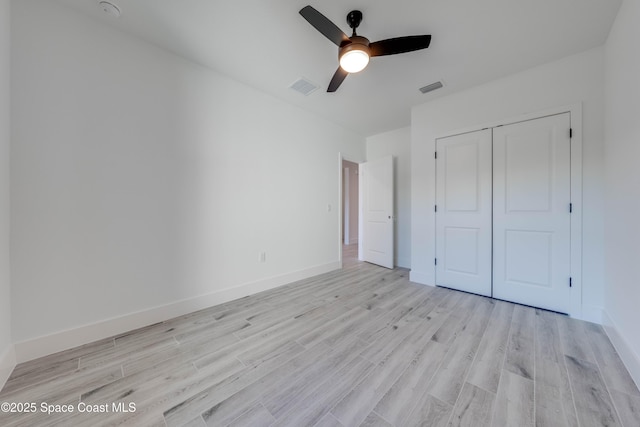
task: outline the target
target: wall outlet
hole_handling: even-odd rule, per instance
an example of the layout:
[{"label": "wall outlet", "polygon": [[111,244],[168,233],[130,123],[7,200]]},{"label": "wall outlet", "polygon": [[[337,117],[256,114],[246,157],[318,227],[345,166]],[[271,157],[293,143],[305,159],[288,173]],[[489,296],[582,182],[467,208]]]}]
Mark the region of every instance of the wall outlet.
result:
[{"label": "wall outlet", "polygon": [[260,252],[259,257],[259,262],[261,263],[265,263],[266,261],[266,252]]}]

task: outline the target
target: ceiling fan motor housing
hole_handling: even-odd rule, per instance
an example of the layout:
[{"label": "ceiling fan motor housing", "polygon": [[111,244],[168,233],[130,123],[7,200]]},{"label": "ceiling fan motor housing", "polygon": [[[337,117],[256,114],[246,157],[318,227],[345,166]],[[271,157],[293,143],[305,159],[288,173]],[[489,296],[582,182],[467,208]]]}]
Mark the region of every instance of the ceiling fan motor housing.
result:
[{"label": "ceiling fan motor housing", "polygon": [[342,58],[343,55],[350,51],[354,50],[358,50],[366,52],[368,56],[371,56],[369,46],[370,42],[367,38],[360,36],[352,36],[350,39],[351,42],[344,45],[339,48],[339,52],[338,59]]}]

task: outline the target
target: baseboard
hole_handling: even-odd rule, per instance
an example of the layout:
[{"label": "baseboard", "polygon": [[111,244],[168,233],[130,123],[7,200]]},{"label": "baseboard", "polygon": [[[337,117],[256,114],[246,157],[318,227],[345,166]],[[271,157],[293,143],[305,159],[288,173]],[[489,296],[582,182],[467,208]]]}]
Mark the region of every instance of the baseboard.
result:
[{"label": "baseboard", "polygon": [[602,310],[602,324],[609,338],[619,355],[625,366],[629,372],[637,387],[640,388],[640,356],[634,352],[627,342],[625,338],[620,334],[619,330],[612,319],[608,314],[606,310]]},{"label": "baseboard", "polygon": [[430,286],[434,286],[433,281],[431,275],[430,275],[420,272],[411,269],[410,274],[410,281],[416,283]]},{"label": "baseboard", "polygon": [[264,279],[200,296],[183,300],[95,323],[21,342],[15,344],[15,360],[20,363],[109,337],[176,317],[237,299],[321,274],[329,272],[340,268],[340,262],[334,262]]},{"label": "baseboard", "polygon": [[16,365],[16,357],[13,344],[9,346],[0,357],[0,389],[1,391]]}]

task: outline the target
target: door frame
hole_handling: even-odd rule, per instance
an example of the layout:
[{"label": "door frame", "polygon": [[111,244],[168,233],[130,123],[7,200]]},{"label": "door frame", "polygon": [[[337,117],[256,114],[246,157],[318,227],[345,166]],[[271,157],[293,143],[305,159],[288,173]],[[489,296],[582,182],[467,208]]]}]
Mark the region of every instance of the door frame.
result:
[{"label": "door frame", "polygon": [[350,200],[351,195],[350,186],[350,168],[343,165],[343,192],[342,199],[340,199],[344,201],[341,211],[343,219],[342,223],[343,225],[343,242],[345,246],[350,244],[350,210],[351,201]]},{"label": "door frame", "polygon": [[[343,224],[344,209],[343,202],[344,175],[343,166],[343,160],[351,162],[360,166],[363,161],[356,160],[349,157],[345,157],[340,151],[338,154],[338,240],[338,261],[339,269],[343,269],[343,263],[342,259],[343,253],[343,239],[344,235]],[[358,259],[362,260],[361,252],[362,228],[361,197],[361,185],[360,174],[358,173],[359,180],[358,183],[359,190],[358,221]]]},{"label": "door frame", "polygon": [[[582,200],[582,156],[583,144],[582,102],[570,105],[557,107],[513,117],[459,129],[436,136],[435,140],[442,138],[463,134],[480,130],[512,124],[564,113],[570,113],[570,125],[572,130],[570,164],[571,171],[570,178],[570,196],[573,209],[571,218],[570,241],[570,276],[572,280],[572,286],[570,292],[570,308],[568,313],[571,317],[583,319],[592,317],[591,314],[583,313],[582,296],[582,212],[583,205]],[[434,196],[436,191],[436,169],[434,166],[433,186]],[[434,215],[432,227],[435,234],[436,220]],[[436,243],[434,239],[433,246],[434,255],[436,252]],[[436,279],[434,268],[433,279],[434,284]]]}]

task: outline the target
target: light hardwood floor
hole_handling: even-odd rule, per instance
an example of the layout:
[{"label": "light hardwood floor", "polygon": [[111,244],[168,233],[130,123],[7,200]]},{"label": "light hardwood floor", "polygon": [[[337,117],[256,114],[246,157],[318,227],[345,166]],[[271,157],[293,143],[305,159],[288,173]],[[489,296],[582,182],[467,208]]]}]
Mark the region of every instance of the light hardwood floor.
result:
[{"label": "light hardwood floor", "polygon": [[[640,426],[640,394],[601,327],[549,312],[441,288],[422,286],[409,282],[406,269],[389,270],[349,259],[343,269],[19,365],[0,394],[0,402],[72,404],[77,411],[70,414],[0,414],[1,426],[98,426],[102,425],[169,426],[480,426]],[[77,413],[79,402],[109,405],[109,413]],[[112,402],[135,403],[136,412],[114,413]],[[344,253],[353,256],[353,246]]]}]

